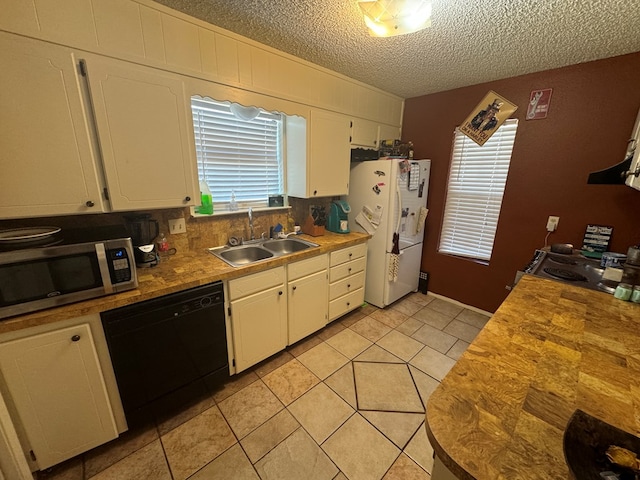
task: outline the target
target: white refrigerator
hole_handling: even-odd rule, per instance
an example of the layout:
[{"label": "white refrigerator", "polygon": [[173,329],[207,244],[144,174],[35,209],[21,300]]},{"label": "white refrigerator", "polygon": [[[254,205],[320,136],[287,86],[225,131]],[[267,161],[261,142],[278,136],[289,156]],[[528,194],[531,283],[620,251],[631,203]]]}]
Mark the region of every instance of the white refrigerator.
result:
[{"label": "white refrigerator", "polygon": [[418,287],[424,234],[424,225],[427,213],[427,199],[431,161],[385,158],[377,160],[351,163],[349,193],[346,199],[350,205],[349,228],[353,231],[366,232],[372,235],[368,245],[365,291],[365,301],[378,307],[383,308],[410,292],[416,291]]}]

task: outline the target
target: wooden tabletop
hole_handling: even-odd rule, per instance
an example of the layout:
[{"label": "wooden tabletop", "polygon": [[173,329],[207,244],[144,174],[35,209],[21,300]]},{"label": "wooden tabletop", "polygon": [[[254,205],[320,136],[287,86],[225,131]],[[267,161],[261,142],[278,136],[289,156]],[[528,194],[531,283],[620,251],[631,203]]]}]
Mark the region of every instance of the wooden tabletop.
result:
[{"label": "wooden tabletop", "polygon": [[611,295],[541,278],[525,275],[430,397],[426,413],[427,433],[436,453],[445,465],[460,479],[494,480],[499,479],[568,479],[569,475],[562,447],[563,433],[570,416],[578,408],[631,434],[640,435],[640,305],[616,299]]},{"label": "wooden tabletop", "polygon": [[104,311],[220,280],[227,280],[335,250],[365,242],[371,237],[363,233],[338,234],[326,231],[322,236],[301,235],[300,238],[318,244],[318,248],[313,248],[282,257],[278,257],[243,267],[233,267],[204,250],[179,252],[151,268],[137,268],[137,274],[139,285],[137,289],[31,313],[1,320],[0,325],[0,334]]}]

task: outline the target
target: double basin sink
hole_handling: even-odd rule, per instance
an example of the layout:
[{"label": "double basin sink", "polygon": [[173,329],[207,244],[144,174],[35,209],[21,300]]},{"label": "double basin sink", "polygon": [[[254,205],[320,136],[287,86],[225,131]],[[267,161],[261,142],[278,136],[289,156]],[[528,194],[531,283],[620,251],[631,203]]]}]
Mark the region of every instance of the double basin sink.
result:
[{"label": "double basin sink", "polygon": [[238,246],[228,246],[209,248],[209,252],[232,266],[237,267],[244,266],[261,261],[284,256],[319,246],[318,244],[297,238],[284,238],[282,239],[270,239],[254,241]]}]

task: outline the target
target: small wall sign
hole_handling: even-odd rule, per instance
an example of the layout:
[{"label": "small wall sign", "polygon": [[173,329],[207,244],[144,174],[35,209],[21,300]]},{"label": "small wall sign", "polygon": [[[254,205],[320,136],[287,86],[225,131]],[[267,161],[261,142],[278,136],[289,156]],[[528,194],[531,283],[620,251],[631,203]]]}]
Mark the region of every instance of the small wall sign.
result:
[{"label": "small wall sign", "polygon": [[518,107],[493,91],[489,91],[462,124],[459,129],[464,134],[470,138],[476,143],[481,146],[491,137],[504,122]]},{"label": "small wall sign", "polygon": [[552,91],[552,89],[544,89],[542,90],[535,90],[531,92],[530,99],[527,110],[526,120],[542,119],[546,118],[548,113]]}]

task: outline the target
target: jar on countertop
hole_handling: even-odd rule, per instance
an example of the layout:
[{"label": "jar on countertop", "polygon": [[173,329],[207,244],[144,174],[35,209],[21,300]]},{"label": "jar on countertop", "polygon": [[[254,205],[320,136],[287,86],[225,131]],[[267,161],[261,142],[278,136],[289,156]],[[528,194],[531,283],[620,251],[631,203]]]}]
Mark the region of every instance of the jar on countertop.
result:
[{"label": "jar on countertop", "polygon": [[633,288],[631,284],[625,283],[619,283],[614,292],[614,297],[622,300],[627,301],[631,299]]},{"label": "jar on countertop", "polygon": [[640,303],[640,285],[636,285],[633,289],[630,300],[634,303]]}]

